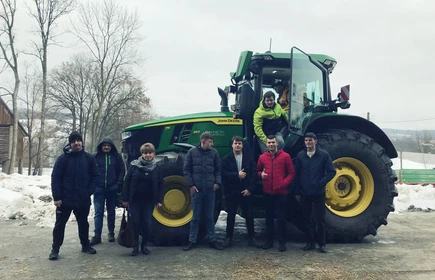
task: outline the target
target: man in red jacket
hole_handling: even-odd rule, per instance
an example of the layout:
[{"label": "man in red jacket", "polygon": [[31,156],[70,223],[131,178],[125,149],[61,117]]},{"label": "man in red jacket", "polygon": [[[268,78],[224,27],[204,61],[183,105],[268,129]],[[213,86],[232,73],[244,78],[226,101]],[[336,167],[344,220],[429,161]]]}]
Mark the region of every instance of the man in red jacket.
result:
[{"label": "man in red jacket", "polygon": [[279,244],[279,251],[286,251],[286,243],[287,209],[287,199],[288,189],[295,176],[294,166],[290,155],[282,150],[278,150],[278,144],[275,135],[271,135],[267,137],[267,145],[268,151],[265,151],[259,158],[257,165],[257,172],[262,181],[266,215],[267,241],[262,247],[264,249],[268,249],[273,247],[274,235],[274,212],[279,222],[279,232],[278,236]]}]

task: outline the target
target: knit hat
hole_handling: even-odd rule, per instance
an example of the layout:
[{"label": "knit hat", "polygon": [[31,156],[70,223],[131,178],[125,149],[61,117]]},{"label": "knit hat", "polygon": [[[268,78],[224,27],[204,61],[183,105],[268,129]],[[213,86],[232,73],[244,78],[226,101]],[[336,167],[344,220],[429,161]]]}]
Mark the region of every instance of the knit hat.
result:
[{"label": "knit hat", "polygon": [[83,138],[82,137],[77,131],[73,131],[69,136],[69,138],[68,139],[70,144],[75,140],[77,140],[83,142]]},{"label": "knit hat", "polygon": [[305,134],[305,138],[306,137],[317,139],[317,137],[314,133],[310,132],[308,132]]}]

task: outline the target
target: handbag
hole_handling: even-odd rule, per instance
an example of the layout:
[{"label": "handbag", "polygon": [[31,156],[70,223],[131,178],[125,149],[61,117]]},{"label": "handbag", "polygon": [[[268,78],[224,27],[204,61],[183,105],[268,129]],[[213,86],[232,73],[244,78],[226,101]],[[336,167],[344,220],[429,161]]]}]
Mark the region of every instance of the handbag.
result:
[{"label": "handbag", "polygon": [[127,219],[125,214],[126,210],[125,207],[123,213],[120,228],[117,239],[118,244],[122,246],[127,248],[131,248],[135,246],[135,238],[134,227],[133,222],[131,218],[131,214],[127,210]]}]

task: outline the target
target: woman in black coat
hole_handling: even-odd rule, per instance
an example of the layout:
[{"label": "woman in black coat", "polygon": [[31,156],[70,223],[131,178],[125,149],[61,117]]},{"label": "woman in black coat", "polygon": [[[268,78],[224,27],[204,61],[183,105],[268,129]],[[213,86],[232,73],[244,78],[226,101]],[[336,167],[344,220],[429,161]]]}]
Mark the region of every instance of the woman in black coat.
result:
[{"label": "woman in black coat", "polygon": [[154,146],[150,143],[146,143],[141,146],[140,151],[142,155],[136,160],[132,161],[124,181],[123,192],[123,205],[129,208],[134,225],[135,235],[135,245],[130,255],[137,256],[139,249],[139,234],[142,233],[142,237],[141,250],[143,254],[147,255],[151,253],[146,246],[151,228],[152,218],[152,214],[154,207],[162,207],[163,189],[163,179],[161,167],[156,163]]}]

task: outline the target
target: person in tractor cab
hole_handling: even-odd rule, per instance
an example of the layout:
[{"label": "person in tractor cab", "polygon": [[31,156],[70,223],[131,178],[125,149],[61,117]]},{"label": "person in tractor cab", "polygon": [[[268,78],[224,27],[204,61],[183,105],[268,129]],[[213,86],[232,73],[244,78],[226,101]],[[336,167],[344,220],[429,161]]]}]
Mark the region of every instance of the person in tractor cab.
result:
[{"label": "person in tractor cab", "polygon": [[286,82],[284,87],[284,83],[280,81],[277,81],[273,86],[274,90],[278,93],[278,102],[284,110],[284,111],[288,112],[289,110],[289,104],[288,99],[289,89],[288,82],[287,84]]},{"label": "person in tractor cab", "polygon": [[282,134],[280,131],[283,125],[283,119],[288,123],[289,119],[288,114],[282,109],[281,105],[275,102],[275,94],[271,91],[269,91],[264,94],[263,99],[254,113],[253,123],[254,127],[254,131],[258,139],[259,144],[262,152],[266,151],[267,149],[266,143],[267,139],[266,135],[275,135],[278,142],[278,148],[282,149],[284,145],[284,139]]},{"label": "person in tractor cab", "polygon": [[221,162],[219,154],[217,150],[213,148],[213,135],[208,132],[203,132],[200,137],[200,145],[196,146],[189,150],[185,157],[183,173],[190,190],[192,205],[193,216],[190,225],[189,244],[182,250],[187,251],[192,249],[196,243],[201,215],[204,215],[208,238],[209,238],[209,246],[217,250],[221,250],[224,248],[216,241],[214,216],[215,194],[216,190],[221,186]]},{"label": "person in tractor cab", "polygon": [[275,135],[269,135],[267,138],[267,144],[268,150],[261,154],[257,163],[257,172],[262,181],[263,188],[263,192],[266,214],[266,228],[267,242],[261,247],[264,249],[268,249],[273,247],[274,237],[274,217],[276,216],[279,222],[279,230],[278,234],[279,246],[279,251],[283,252],[287,250],[286,245],[288,204],[288,193],[290,185],[295,177],[295,172],[291,156],[282,150],[278,150],[277,145],[277,141]]},{"label": "person in tractor cab", "polygon": [[245,150],[243,150],[243,138],[240,136],[234,136],[232,139],[232,151],[223,157],[222,164],[222,178],[224,186],[228,216],[227,214],[226,239],[223,245],[225,248],[233,246],[233,235],[236,215],[239,204],[245,216],[248,235],[248,246],[258,247],[254,237],[253,196],[252,194],[255,188],[256,182],[256,166],[252,154]]},{"label": "person in tractor cab", "polygon": [[[298,153],[295,159],[296,182],[295,187],[296,200],[300,202],[302,210],[303,218],[305,222],[309,240],[308,244],[302,249],[305,251],[316,249],[315,242],[318,242],[320,253],[326,253],[325,241],[326,237],[325,222],[325,198],[326,184],[335,177],[336,171],[335,167],[328,152],[315,146],[317,143],[317,137],[312,131],[305,134],[304,141],[306,148]],[[314,210],[314,217],[315,225],[314,225],[311,217]]]}]

